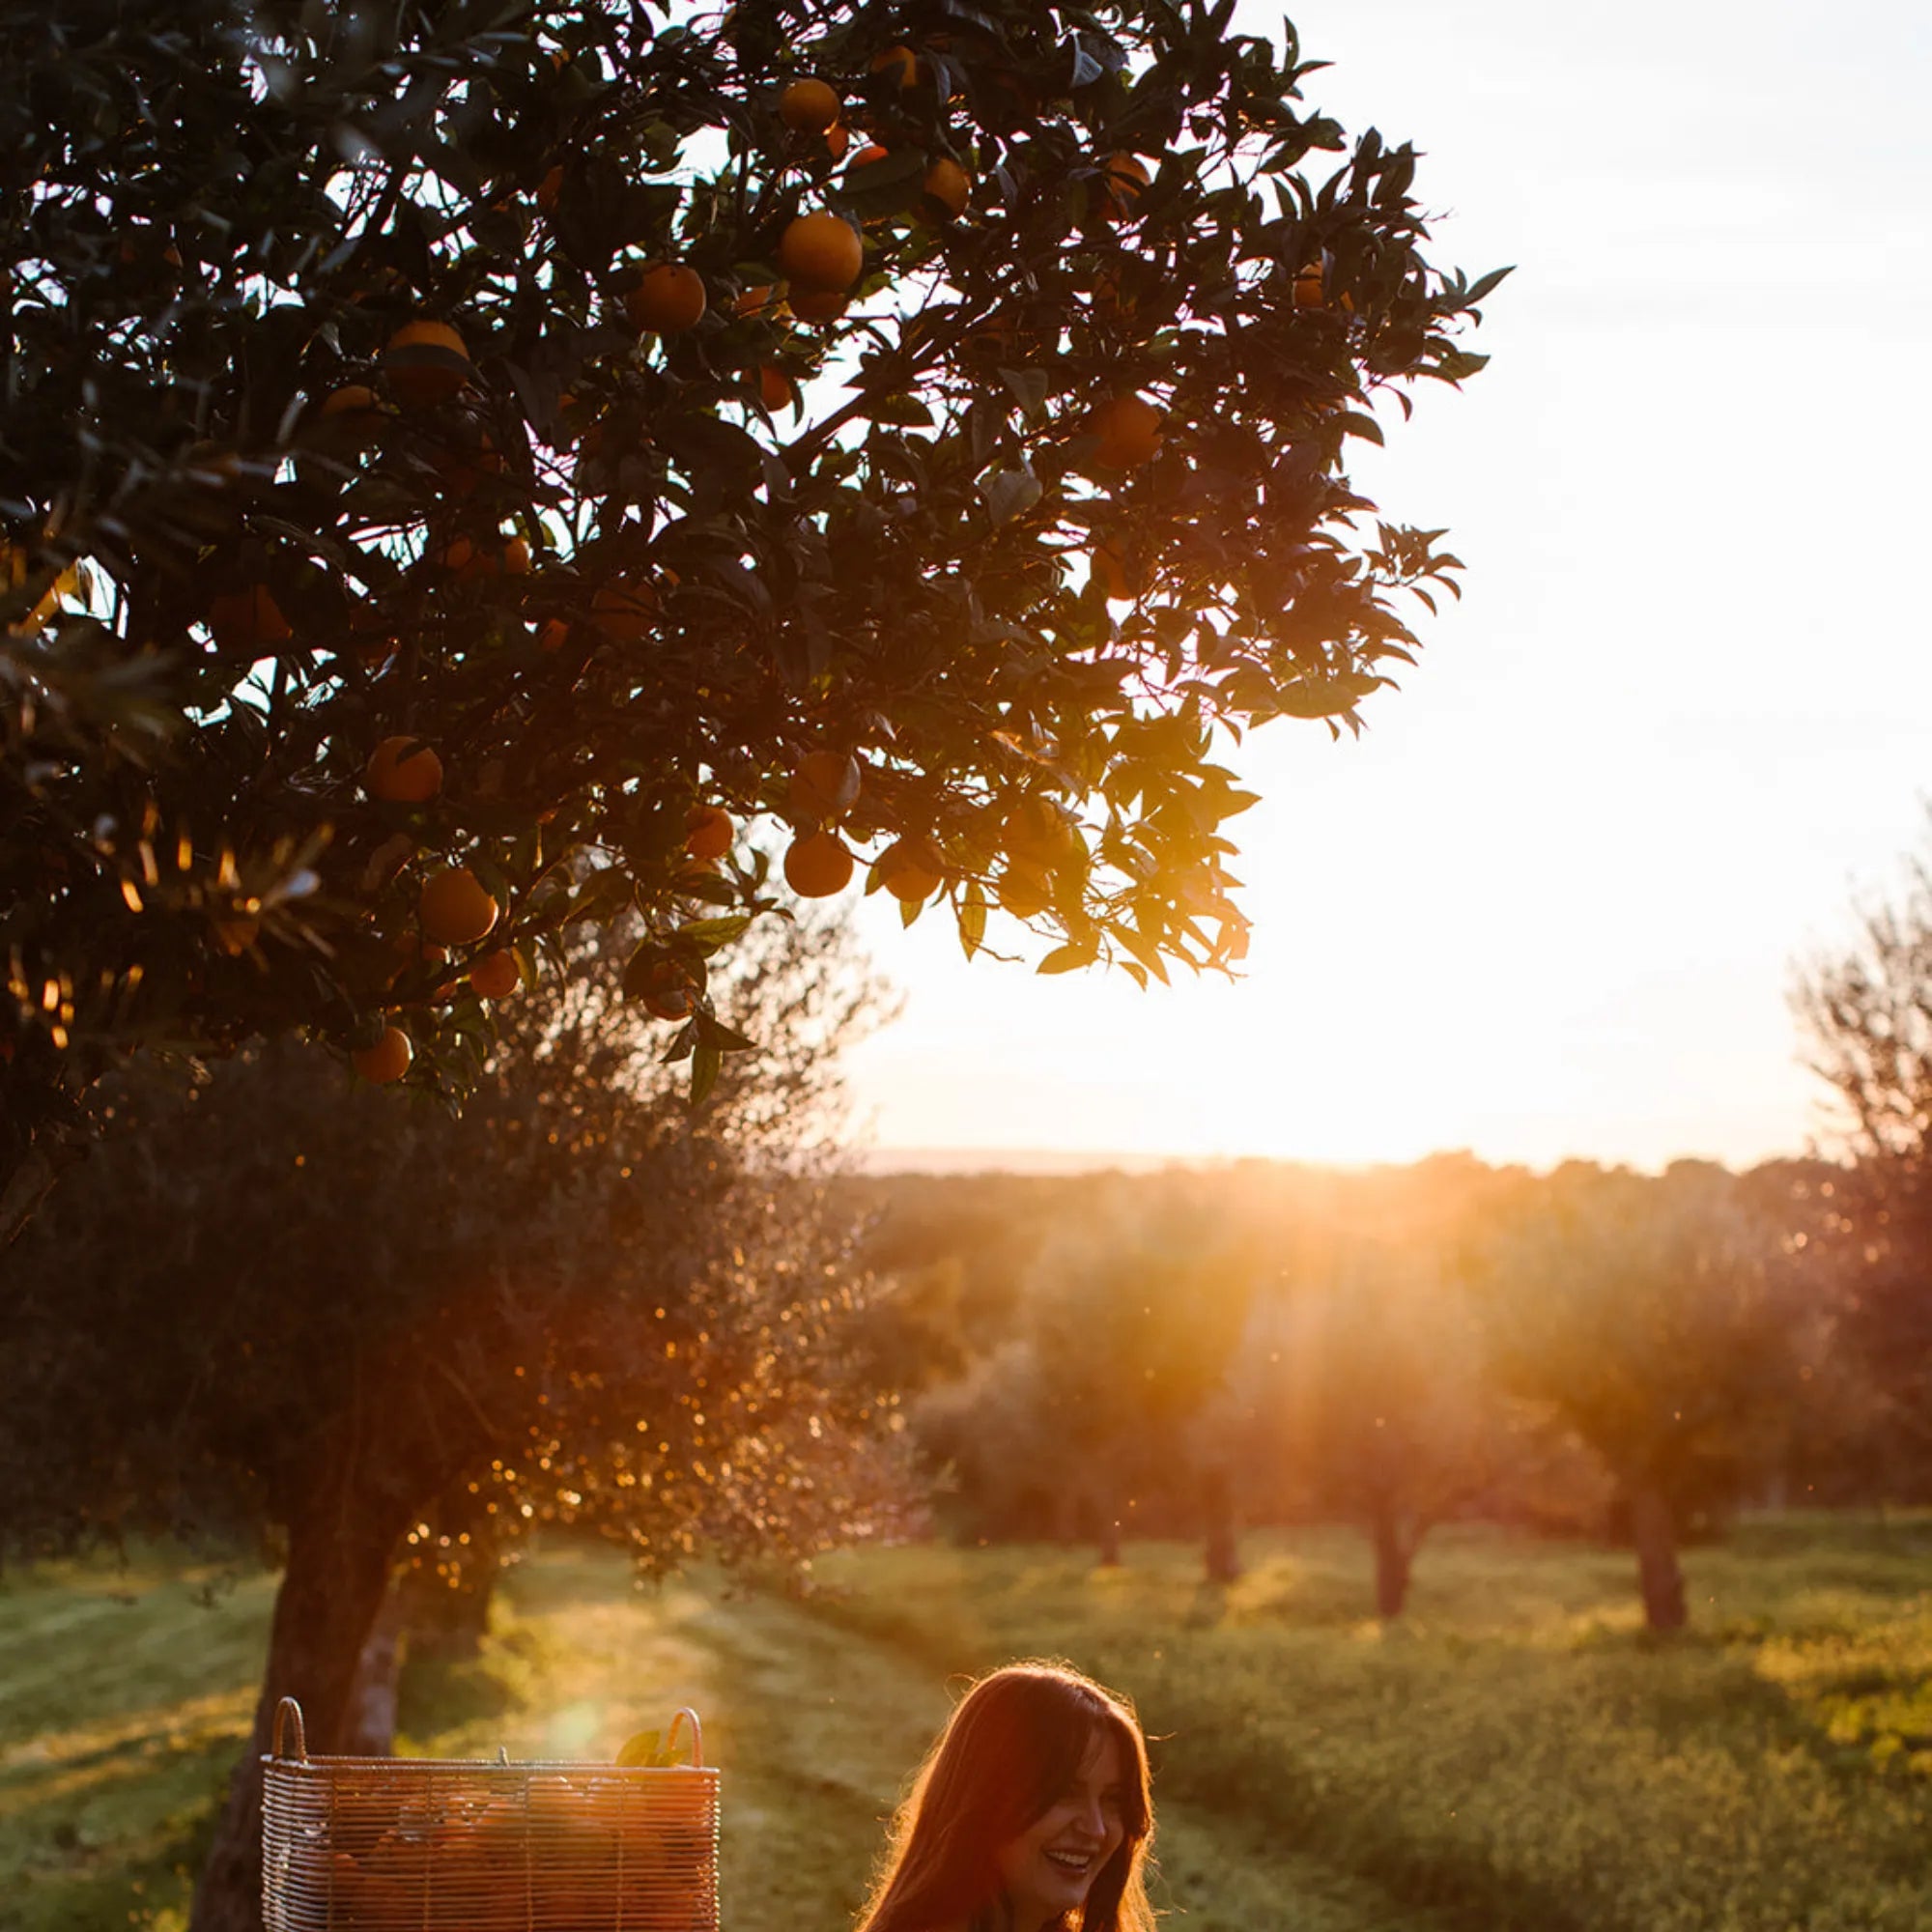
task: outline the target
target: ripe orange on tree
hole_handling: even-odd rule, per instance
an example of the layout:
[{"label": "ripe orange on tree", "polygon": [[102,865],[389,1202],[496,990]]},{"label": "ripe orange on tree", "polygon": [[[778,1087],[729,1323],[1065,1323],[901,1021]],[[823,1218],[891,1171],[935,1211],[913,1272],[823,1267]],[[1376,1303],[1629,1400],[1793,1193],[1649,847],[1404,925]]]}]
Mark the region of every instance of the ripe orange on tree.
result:
[{"label": "ripe orange on tree", "polygon": [[1090,412],[1085,428],[1097,439],[1093,460],[1103,467],[1118,469],[1134,468],[1151,460],[1160,445],[1163,412],[1154,405],[1132,393],[1104,402]]},{"label": "ripe orange on tree", "polygon": [[206,616],[207,625],[216,643],[224,649],[242,651],[286,641],[294,634],[268,586],[258,582],[234,591],[220,593],[211,600]]},{"label": "ripe orange on tree", "polygon": [[651,963],[636,994],[652,1016],[666,1020],[681,1020],[689,1016],[695,1003],[695,985],[688,970],[675,958],[665,956]]},{"label": "ripe orange on tree", "polygon": [[895,78],[902,91],[917,85],[923,74],[923,65],[911,47],[899,44],[875,54],[869,64],[869,71],[875,74],[890,73]]},{"label": "ripe orange on tree", "polygon": [[323,401],[318,411],[318,417],[365,437],[377,427],[381,413],[381,404],[374,390],[366,384],[352,384],[335,390]]},{"label": "ripe orange on tree", "polygon": [[1034,792],[1019,799],[1005,814],[1002,828],[1004,848],[1015,862],[1037,867],[1053,867],[1065,862],[1080,841],[1071,821],[1051,799]]},{"label": "ripe orange on tree", "polygon": [[383,355],[384,370],[393,394],[408,409],[426,409],[450,399],[470,378],[470,361],[465,342],[455,327],[440,322],[420,320],[404,325],[391,335]]},{"label": "ripe orange on tree", "polygon": [[424,883],[418,900],[418,918],[424,936],[434,943],[453,947],[470,945],[488,935],[497,921],[499,905],[469,867],[457,867],[437,873]]},{"label": "ripe orange on tree", "polygon": [[436,796],[442,786],[443,769],[438,753],[416,737],[406,734],[387,737],[376,746],[365,767],[363,784],[372,798],[393,803],[421,804]]},{"label": "ripe orange on tree", "polygon": [[876,143],[870,143],[854,156],[849,163],[848,172],[867,166],[890,157],[890,151],[885,147]]},{"label": "ripe orange on tree", "polygon": [[964,213],[971,196],[971,182],[964,169],[954,160],[943,156],[933,162],[923,179],[923,189],[924,196],[954,218]]},{"label": "ripe orange on tree", "polygon": [[767,410],[775,412],[790,406],[797,400],[797,390],[791,380],[782,370],[771,365],[762,365],[758,373],[760,399]]},{"label": "ripe orange on tree", "polygon": [[521,968],[515,952],[508,949],[499,949],[482,956],[470,967],[468,977],[472,990],[481,998],[499,1000],[516,992],[522,984]]},{"label": "ripe orange on tree", "polygon": [[559,651],[568,640],[570,634],[570,626],[563,618],[552,617],[544,622],[538,634],[538,645],[546,654]]},{"label": "ripe orange on tree", "polygon": [[803,78],[791,82],[781,94],[779,105],[781,117],[788,128],[797,132],[825,133],[838,121],[841,109],[840,97],[828,83],[814,78]]},{"label": "ripe orange on tree", "polygon": [[657,623],[660,607],[656,591],[650,582],[617,578],[599,586],[592,597],[590,607],[591,621],[606,637],[616,642],[639,642],[651,635]]},{"label": "ripe orange on tree", "polygon": [[841,160],[846,153],[850,138],[849,129],[841,123],[837,123],[825,130],[824,139],[831,157],[834,161]]},{"label": "ripe orange on tree", "polygon": [[731,815],[716,805],[697,805],[688,814],[684,849],[692,858],[704,862],[720,861],[730,849],[735,830]]},{"label": "ripe orange on tree", "polygon": [[822,830],[798,838],[788,846],[783,863],[784,878],[802,897],[825,897],[835,895],[848,887],[856,869],[853,855],[833,833]]},{"label": "ripe orange on tree", "polygon": [[889,846],[878,862],[881,884],[890,895],[905,903],[922,904],[945,882],[936,855],[919,842],[901,839]]},{"label": "ripe orange on tree", "polygon": [[818,750],[806,753],[795,768],[790,781],[789,802],[796,816],[824,822],[837,819],[858,800],[864,779],[857,761],[847,753],[830,750]]},{"label": "ripe orange on tree", "polygon": [[781,266],[795,287],[810,291],[846,291],[860,278],[864,261],[863,243],[859,231],[839,215],[822,212],[793,217],[781,235],[777,255]]},{"label": "ripe orange on tree", "polygon": [[389,1025],[375,1044],[352,1052],[352,1062],[358,1075],[370,1084],[387,1084],[399,1079],[408,1071],[413,1057],[412,1045],[408,1035],[400,1027]]},{"label": "ripe orange on tree", "polygon": [[1050,881],[1045,867],[1030,860],[1014,857],[1004,867],[996,883],[996,891],[1002,907],[1018,919],[1032,919],[1046,909],[1051,901]]},{"label": "ripe orange on tree", "polygon": [[846,292],[836,290],[798,290],[793,292],[790,302],[792,313],[798,320],[813,323],[830,323],[838,320],[849,308],[850,298]]},{"label": "ripe orange on tree", "polygon": [[647,266],[639,281],[624,296],[625,310],[634,327],[663,334],[682,332],[696,326],[706,312],[707,297],[703,279],[690,266],[660,261]]}]

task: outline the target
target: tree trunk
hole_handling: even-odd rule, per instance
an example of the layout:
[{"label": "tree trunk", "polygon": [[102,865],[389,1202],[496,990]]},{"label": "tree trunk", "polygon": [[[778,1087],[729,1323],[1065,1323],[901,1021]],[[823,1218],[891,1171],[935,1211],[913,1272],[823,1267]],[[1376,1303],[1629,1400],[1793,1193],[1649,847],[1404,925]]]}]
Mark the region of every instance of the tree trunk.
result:
[{"label": "tree trunk", "polygon": [[1397,1514],[1391,1510],[1377,1510],[1371,1520],[1371,1533],[1375,1558],[1377,1609],[1383,1620],[1400,1617],[1405,1607],[1416,1540],[1406,1533]]},{"label": "tree trunk", "polygon": [[1096,1500],[1097,1520],[1097,1562],[1102,1567],[1117,1567],[1122,1560],[1123,1504],[1120,1488],[1113,1480],[1103,1478]]},{"label": "tree trunk", "polygon": [[411,1657],[451,1663],[471,1661],[481,1654],[499,1571],[490,1554],[467,1566],[454,1588],[432,1570],[406,1576],[401,1586],[403,1625]]},{"label": "tree trunk", "polygon": [[1230,1485],[1226,1470],[1212,1470],[1204,1481],[1204,1512],[1206,1520],[1206,1536],[1204,1556],[1206,1580],[1213,1584],[1230,1584],[1241,1575]]},{"label": "tree trunk", "polygon": [[1656,1489],[1646,1486],[1632,1489],[1630,1496],[1631,1532],[1638,1562],[1639,1580],[1647,1623],[1651,1630],[1662,1633],[1680,1631],[1687,1622],[1685,1588],[1678,1557],[1676,1525],[1669,1505]]},{"label": "tree trunk", "polygon": [[1636,1546],[1636,1579],[1644,1595],[1644,1619],[1653,1631],[1681,1631],[1685,1625],[1685,1577],[1677,1565],[1677,1523],[1671,1515],[1671,1506],[1656,1489],[1646,1487],[1631,1489],[1631,1542]]},{"label": "tree trunk", "polygon": [[267,1664],[252,1735],[232,1776],[228,1798],[196,1890],[189,1932],[261,1932],[263,1754],[269,1751],[274,1709],[283,1695],[299,1700],[310,1752],[337,1752],[347,1734],[358,1662],[384,1602],[392,1550],[405,1525],[394,1518],[394,1498],[372,1499],[340,1483],[323,1488],[290,1529],[288,1563],[276,1597]]},{"label": "tree trunk", "polygon": [[409,1609],[404,1582],[391,1583],[357,1660],[340,1747],[346,1754],[361,1756],[392,1755],[398,1705],[398,1680]]}]

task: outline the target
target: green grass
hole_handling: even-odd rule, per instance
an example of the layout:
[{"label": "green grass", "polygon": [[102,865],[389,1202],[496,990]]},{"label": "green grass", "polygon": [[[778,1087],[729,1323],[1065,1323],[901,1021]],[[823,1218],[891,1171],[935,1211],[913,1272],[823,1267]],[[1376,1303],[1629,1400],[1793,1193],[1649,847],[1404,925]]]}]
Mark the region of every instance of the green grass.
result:
[{"label": "green grass", "polygon": [[[947,1710],[950,1675],[1021,1654],[1065,1655],[1135,1695],[1157,1742],[1161,1901],[1182,1932],[1900,1932],[1932,1922],[1932,1524],[1781,1519],[1688,1559],[1697,1630],[1659,1646],[1639,1631],[1628,1558],[1470,1531],[1437,1537],[1422,1553],[1410,1617],[1388,1629],[1366,1617],[1368,1571],[1360,1539],[1340,1531],[1249,1538],[1239,1583],[1206,1589],[1192,1549],[1141,1544],[1114,1573],[1063,1548],[887,1549],[826,1558],[809,1601],[726,1589],[714,1577],[640,1593],[614,1560],[556,1551],[511,1577],[479,1661],[405,1676],[403,1749],[439,1754],[608,1756],[622,1737],[689,1702],[704,1716],[707,1756],[724,1769],[725,1932],[848,1927],[898,1786]],[[180,1931],[192,1872],[247,1722],[273,1586],[151,1557],[129,1571],[63,1566],[0,1584],[0,1927],[6,1932]]]},{"label": "green grass", "polygon": [[1921,1521],[1881,1530],[1817,1520],[1746,1529],[1730,1547],[1691,1552],[1688,1567],[1699,1628],[1662,1646],[1640,1631],[1628,1559],[1471,1531],[1441,1537],[1424,1551],[1409,1617],[1387,1629],[1361,1614],[1368,1585],[1359,1542],[1339,1532],[1251,1540],[1246,1576],[1226,1591],[1204,1588],[1192,1551],[1144,1547],[1112,1574],[1061,1551],[906,1549],[827,1561],[822,1614],[860,1634],[895,1641],[939,1667],[980,1663],[1032,1650],[1065,1655],[1134,1693],[1159,1746],[1158,1789],[1197,1813],[1248,1822],[1383,1892],[1389,1926],[1433,1922],[1492,1932],[1904,1932],[1932,1921],[1932,1529]]}]

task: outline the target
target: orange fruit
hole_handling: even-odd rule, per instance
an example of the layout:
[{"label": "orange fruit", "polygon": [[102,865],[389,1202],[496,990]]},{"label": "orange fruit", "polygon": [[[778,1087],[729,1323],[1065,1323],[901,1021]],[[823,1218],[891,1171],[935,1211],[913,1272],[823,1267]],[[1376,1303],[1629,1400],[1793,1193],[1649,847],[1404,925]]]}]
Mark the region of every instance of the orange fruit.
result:
[{"label": "orange fruit", "polygon": [[793,405],[797,393],[791,379],[776,367],[765,365],[759,369],[759,389],[761,401],[767,410],[776,412]]},{"label": "orange fruit", "polygon": [[841,105],[838,94],[823,80],[806,78],[793,81],[781,92],[779,103],[780,118],[795,132],[825,133],[838,121]]},{"label": "orange fruit", "polygon": [[417,410],[432,407],[450,398],[469,380],[470,366],[466,345],[457,330],[444,323],[424,320],[406,324],[391,335],[382,357],[391,390],[405,407]]},{"label": "orange fruit", "polygon": [[370,1084],[388,1084],[400,1078],[408,1071],[412,1060],[412,1046],[409,1037],[400,1027],[389,1025],[375,1045],[355,1050],[350,1057],[357,1074]]},{"label": "orange fruit", "polygon": [[956,217],[965,211],[971,196],[971,182],[965,171],[957,162],[942,156],[933,162],[923,180],[923,190],[926,198],[946,212],[947,215]]},{"label": "orange fruit", "polygon": [[205,620],[217,644],[225,650],[251,650],[289,639],[293,632],[267,584],[255,583],[240,590],[221,593],[211,601]]},{"label": "orange fruit", "polygon": [[469,867],[453,867],[433,875],[422,887],[418,902],[418,916],[423,935],[433,943],[453,947],[468,946],[485,937],[495,927],[499,910],[497,902]]},{"label": "orange fruit", "polygon": [[1078,836],[1052,799],[1032,793],[1018,800],[1008,811],[1003,822],[1004,847],[1014,863],[1039,869],[1064,863]]},{"label": "orange fruit", "polygon": [[851,160],[848,171],[859,169],[888,158],[890,151],[882,145],[871,143],[860,151]]},{"label": "orange fruit", "polygon": [[635,327],[663,334],[681,332],[695,327],[706,311],[707,299],[703,279],[687,265],[658,262],[646,267],[639,281],[624,295],[625,310]]},{"label": "orange fruit", "polygon": [[1031,919],[1046,909],[1051,899],[1050,882],[1043,867],[1016,856],[1003,869],[996,883],[996,891],[1002,907],[1018,919]]},{"label": "orange fruit", "polygon": [[863,782],[859,764],[847,753],[821,749],[805,754],[792,774],[789,794],[791,808],[798,816],[823,822],[837,819],[856,802]]},{"label": "orange fruit", "polygon": [[826,212],[795,216],[781,236],[777,259],[791,282],[809,291],[847,291],[858,279],[863,269],[864,251],[860,232],[840,216]]},{"label": "orange fruit", "polygon": [[1144,594],[1147,584],[1147,571],[1138,562],[1129,565],[1112,542],[1101,542],[1093,552],[1092,565],[1093,579],[1099,582],[1108,601],[1130,601]]},{"label": "orange fruit", "polygon": [[607,638],[619,642],[639,642],[654,633],[660,609],[656,591],[649,582],[617,578],[599,586],[590,603],[591,621]]},{"label": "orange fruit", "polygon": [[420,804],[436,796],[441,786],[444,772],[436,751],[410,734],[387,737],[376,747],[365,767],[363,784],[371,797],[387,802]]},{"label": "orange fruit", "polygon": [[1299,269],[1295,276],[1293,291],[1293,305],[1296,307],[1322,306],[1324,299],[1324,273],[1322,262],[1319,259]]},{"label": "orange fruit", "polygon": [[904,903],[923,904],[945,881],[936,857],[928,848],[913,841],[899,840],[888,848],[879,861],[880,882],[888,893]]},{"label": "orange fruit", "polygon": [[471,965],[468,977],[472,990],[481,998],[499,1000],[516,992],[522,984],[521,968],[515,952],[508,949],[500,949],[484,955]]},{"label": "orange fruit", "polygon": [[529,574],[532,561],[527,542],[522,536],[514,536],[496,545],[464,535],[452,537],[440,554],[440,562],[462,582],[472,582],[505,575],[518,576]]},{"label": "orange fruit", "polygon": [[1109,219],[1118,221],[1131,218],[1142,194],[1152,179],[1148,168],[1137,156],[1127,153],[1115,153],[1104,163],[1102,211]]},{"label": "orange fruit", "polygon": [[790,302],[792,313],[801,321],[822,323],[837,321],[849,308],[850,298],[845,293],[835,290],[804,290],[793,292]]},{"label": "orange fruit", "polygon": [[1160,444],[1163,412],[1138,395],[1125,395],[1101,404],[1089,414],[1086,427],[1098,440],[1093,460],[1103,467],[1121,469],[1136,467],[1151,459]]},{"label": "orange fruit", "polygon": [[646,1009],[655,1017],[667,1020],[682,1020],[691,1014],[695,998],[694,984],[687,970],[679,961],[666,956],[651,966],[639,996]]},{"label": "orange fruit", "polygon": [[375,391],[366,384],[355,384],[347,385],[333,392],[323,401],[318,412],[320,419],[344,418],[347,426],[365,432],[373,426],[380,412],[380,403]]},{"label": "orange fruit", "polygon": [[855,858],[834,834],[821,830],[795,839],[787,849],[783,864],[785,879],[802,897],[829,897],[847,888],[855,871]]},{"label": "orange fruit", "polygon": [[568,640],[570,634],[570,625],[561,618],[554,617],[545,621],[539,632],[537,640],[540,648],[547,653],[558,652]]},{"label": "orange fruit", "polygon": [[836,124],[825,130],[824,139],[832,159],[836,161],[842,159],[849,144],[849,129],[842,123]]},{"label": "orange fruit", "polygon": [[916,86],[923,75],[923,64],[912,48],[899,43],[875,55],[869,63],[869,71],[876,74],[892,73],[902,91]]},{"label": "orange fruit", "polygon": [[722,808],[712,805],[698,805],[688,813],[684,849],[692,858],[706,862],[720,860],[730,850],[734,834],[733,820]]}]

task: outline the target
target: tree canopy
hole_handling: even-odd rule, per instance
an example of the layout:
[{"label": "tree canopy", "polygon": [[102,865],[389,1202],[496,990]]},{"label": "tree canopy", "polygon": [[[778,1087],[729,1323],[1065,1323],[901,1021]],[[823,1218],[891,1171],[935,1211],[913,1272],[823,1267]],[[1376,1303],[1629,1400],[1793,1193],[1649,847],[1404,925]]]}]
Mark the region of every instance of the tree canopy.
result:
[{"label": "tree canopy", "polygon": [[1481,366],[1457,338],[1491,286],[1430,264],[1411,152],[1305,107],[1300,46],[1229,33],[1233,0],[1067,7],[750,0],[721,15],[587,0],[325,7],[286,0],[180,0],[153,8],[0,4],[0,251],[11,298],[0,480],[0,952],[7,1220],[17,1221],[81,1135],[92,1083],[133,1048],[219,1053],[291,1027],[361,1055],[365,1074],[465,1092],[487,1056],[492,1015],[474,986],[563,967],[573,926],[642,919],[629,990],[668,1020],[700,1098],[741,1037],[711,1010],[709,962],[793,893],[830,896],[858,872],[906,907],[943,904],[970,953],[1019,919],[1051,942],[1041,968],[1232,969],[1246,947],[1227,822],[1253,800],[1220,759],[1246,729],[1281,715],[1346,724],[1415,643],[1398,602],[1450,581],[1438,534],[1381,525],[1347,478],[1349,439],[1381,439],[1375,399]]}]

